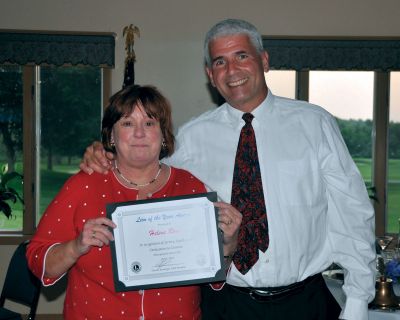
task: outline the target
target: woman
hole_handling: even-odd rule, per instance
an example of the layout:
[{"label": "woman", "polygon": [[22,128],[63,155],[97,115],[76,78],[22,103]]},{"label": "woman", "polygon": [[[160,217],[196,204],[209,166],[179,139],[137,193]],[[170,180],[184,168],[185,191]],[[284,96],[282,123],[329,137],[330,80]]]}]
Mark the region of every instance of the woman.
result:
[{"label": "woman", "polygon": [[[113,169],[106,175],[94,173],[90,175],[80,172],[69,179],[47,209],[27,250],[29,265],[35,275],[42,279],[44,286],[52,285],[68,271],[69,277],[64,306],[64,318],[76,320],[81,319],[180,319],[197,319],[201,318],[199,286],[191,286],[115,293],[109,244],[114,239],[108,228],[116,228],[115,224],[105,216],[105,207],[107,203],[150,198],[157,198],[206,192],[204,185],[188,172],[168,166],[159,162],[162,157],[171,155],[174,150],[174,138],[172,131],[170,104],[154,87],[134,85],[121,90],[112,97],[102,122],[102,138],[105,149],[114,153]],[[231,255],[237,239],[237,231],[241,221],[240,213],[228,209],[226,204],[216,203],[220,208],[219,225],[224,232],[224,255]]]}]

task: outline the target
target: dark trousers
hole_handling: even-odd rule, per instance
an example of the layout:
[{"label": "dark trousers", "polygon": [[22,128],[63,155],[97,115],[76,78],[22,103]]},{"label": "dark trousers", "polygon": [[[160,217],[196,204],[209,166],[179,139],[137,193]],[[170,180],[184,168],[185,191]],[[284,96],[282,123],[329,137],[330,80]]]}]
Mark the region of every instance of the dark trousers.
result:
[{"label": "dark trousers", "polygon": [[202,286],[202,320],[225,320],[248,319],[255,320],[259,319],[274,320],[337,320],[339,316],[341,309],[339,305],[328,289],[321,275],[314,280],[292,295],[279,299],[266,302],[260,302],[255,300],[247,293],[241,292],[229,285],[225,284],[224,288],[220,291],[215,291],[208,285]]}]

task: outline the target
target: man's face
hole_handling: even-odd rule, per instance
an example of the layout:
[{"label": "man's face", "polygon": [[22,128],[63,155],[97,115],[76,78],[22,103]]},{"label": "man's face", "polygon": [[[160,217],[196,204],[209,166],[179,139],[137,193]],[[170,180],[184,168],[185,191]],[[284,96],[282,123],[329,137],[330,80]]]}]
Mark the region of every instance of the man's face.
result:
[{"label": "man's face", "polygon": [[237,34],[216,38],[209,43],[209,51],[211,59],[211,66],[205,68],[210,79],[212,85],[216,87],[220,93],[231,106],[244,112],[250,112],[255,108],[266,98],[268,90],[265,82],[264,73],[269,70],[268,56],[266,52],[259,54],[250,41],[247,35],[243,34]]}]

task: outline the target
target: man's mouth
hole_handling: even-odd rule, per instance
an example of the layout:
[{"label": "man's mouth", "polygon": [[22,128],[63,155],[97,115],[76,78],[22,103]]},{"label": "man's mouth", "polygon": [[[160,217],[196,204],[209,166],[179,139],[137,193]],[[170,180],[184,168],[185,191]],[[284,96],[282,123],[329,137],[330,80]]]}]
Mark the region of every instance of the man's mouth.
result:
[{"label": "man's mouth", "polygon": [[236,80],[238,81],[228,82],[228,86],[231,87],[236,87],[241,85],[248,81],[248,78],[243,78],[245,79]]}]

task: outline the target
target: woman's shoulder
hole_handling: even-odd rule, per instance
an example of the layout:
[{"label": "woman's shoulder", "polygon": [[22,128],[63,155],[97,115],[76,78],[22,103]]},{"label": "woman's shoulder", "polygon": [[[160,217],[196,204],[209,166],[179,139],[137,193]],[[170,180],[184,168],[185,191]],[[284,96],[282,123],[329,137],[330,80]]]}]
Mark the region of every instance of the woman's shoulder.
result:
[{"label": "woman's shoulder", "polygon": [[191,183],[199,185],[204,185],[199,179],[190,172],[184,169],[182,169],[171,166],[171,178],[175,180],[176,182],[181,183]]},{"label": "woman's shoulder", "polygon": [[109,174],[105,175],[97,173],[94,173],[90,175],[80,171],[71,176],[65,181],[63,185],[54,198],[53,201],[59,202],[64,201],[69,201],[69,199],[74,199],[75,202],[83,201],[89,197],[94,197],[97,195],[106,191],[106,188],[111,184],[105,182],[110,179]]},{"label": "woman's shoulder", "polygon": [[96,187],[97,189],[100,185],[101,187],[101,182],[107,181],[108,178],[109,180],[109,173],[104,175],[105,174],[100,174],[95,172],[91,174],[90,175],[82,171],[80,171],[75,174],[69,177],[64,184],[64,189],[69,189],[78,190],[82,188]]},{"label": "woman's shoulder", "polygon": [[175,174],[177,178],[190,179],[198,179],[187,170],[179,168],[173,166],[169,166],[171,167],[171,173],[173,173]]}]

